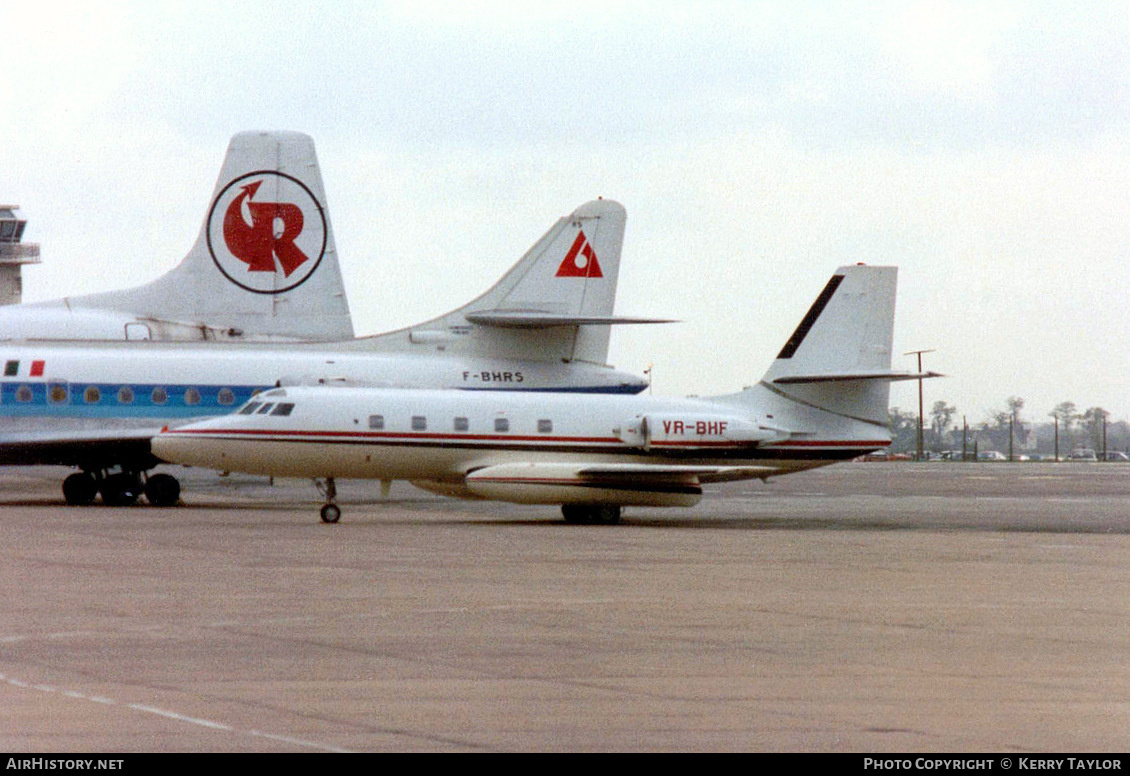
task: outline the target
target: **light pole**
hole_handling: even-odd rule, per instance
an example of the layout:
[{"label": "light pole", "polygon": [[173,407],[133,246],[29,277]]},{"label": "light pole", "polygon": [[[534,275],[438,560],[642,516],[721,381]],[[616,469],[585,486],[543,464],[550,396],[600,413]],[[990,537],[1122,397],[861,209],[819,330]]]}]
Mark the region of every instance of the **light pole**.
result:
[{"label": "light pole", "polygon": [[924,414],[923,399],[923,383],[922,354],[927,353],[934,352],[934,349],[908,351],[904,355],[917,355],[918,392],[919,414],[916,461],[922,461],[924,456],[923,431]]}]

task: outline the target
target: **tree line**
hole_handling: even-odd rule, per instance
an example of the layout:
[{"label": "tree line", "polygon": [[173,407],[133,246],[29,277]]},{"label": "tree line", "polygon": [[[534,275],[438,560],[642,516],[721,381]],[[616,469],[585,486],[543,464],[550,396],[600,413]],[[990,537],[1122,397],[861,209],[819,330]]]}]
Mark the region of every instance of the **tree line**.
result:
[{"label": "tree line", "polygon": [[[1060,402],[1048,415],[1049,419],[1038,423],[1024,418],[1024,398],[1013,396],[1007,399],[1003,408],[992,411],[977,421],[971,421],[945,400],[934,402],[923,425],[923,451],[930,453],[967,450],[971,454],[975,451],[996,451],[1008,456],[1011,452],[1014,456],[1036,454],[1050,457],[1058,453],[1061,458],[1082,447],[1100,454],[1110,451],[1130,452],[1130,423],[1124,420],[1111,422],[1109,412],[1100,407],[1092,407],[1082,411],[1071,401]],[[889,426],[893,439],[891,452],[913,454],[918,450],[919,414],[894,407],[889,410]]]}]

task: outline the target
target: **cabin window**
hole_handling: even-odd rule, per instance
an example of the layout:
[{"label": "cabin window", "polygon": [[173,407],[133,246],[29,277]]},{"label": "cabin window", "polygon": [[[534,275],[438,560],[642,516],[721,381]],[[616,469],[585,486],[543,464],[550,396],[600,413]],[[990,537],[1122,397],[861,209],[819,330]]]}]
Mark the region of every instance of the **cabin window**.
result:
[{"label": "cabin window", "polygon": [[275,405],[275,403],[271,402],[267,402],[262,405],[258,410],[257,414],[268,414]]},{"label": "cabin window", "polygon": [[427,420],[425,416],[412,416],[411,421],[411,428],[415,431],[422,431],[427,429]]},{"label": "cabin window", "polygon": [[239,414],[244,415],[251,415],[260,407],[262,403],[254,401],[246,404],[243,408],[239,410]]},{"label": "cabin window", "polygon": [[384,416],[379,414],[377,415],[370,415],[368,425],[371,430],[384,430],[385,425]]},{"label": "cabin window", "polygon": [[132,404],[134,400],[134,391],[128,386],[122,386],[117,393],[117,399],[120,404]]},{"label": "cabin window", "polygon": [[290,416],[296,404],[289,402],[280,402],[271,413],[272,416]]},{"label": "cabin window", "polygon": [[553,429],[553,423],[551,419],[539,419],[537,422],[537,429],[538,433],[552,433]]},{"label": "cabin window", "polygon": [[88,386],[84,392],[84,401],[88,404],[95,404],[99,402],[101,398],[100,390],[95,386]]},{"label": "cabin window", "polygon": [[233,404],[235,400],[235,393],[229,388],[222,388],[218,393],[218,403],[222,406],[229,406]]},{"label": "cabin window", "polygon": [[199,404],[201,400],[201,395],[198,389],[190,388],[185,391],[184,398],[185,404],[191,406]]},{"label": "cabin window", "polygon": [[467,417],[455,417],[453,423],[454,431],[459,432],[465,432],[469,430],[469,421]]},{"label": "cabin window", "polygon": [[19,387],[16,392],[16,398],[18,402],[25,403],[30,402],[33,396],[32,389],[28,386],[24,385]]},{"label": "cabin window", "polygon": [[61,384],[54,384],[49,387],[49,391],[48,395],[50,403],[55,404],[63,404],[67,402],[68,396],[68,392],[66,386]]},{"label": "cabin window", "polygon": [[494,421],[494,431],[501,433],[507,433],[510,429],[509,418],[496,418]]},{"label": "cabin window", "polygon": [[162,405],[166,403],[168,399],[168,394],[165,388],[158,387],[153,389],[151,396],[152,403],[158,405]]}]

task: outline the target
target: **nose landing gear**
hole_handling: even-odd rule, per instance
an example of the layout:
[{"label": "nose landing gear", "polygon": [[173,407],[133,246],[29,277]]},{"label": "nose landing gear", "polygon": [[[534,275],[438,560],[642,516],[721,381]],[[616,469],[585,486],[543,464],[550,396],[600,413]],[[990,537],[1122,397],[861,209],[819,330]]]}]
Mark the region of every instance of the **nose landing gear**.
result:
[{"label": "nose landing gear", "polygon": [[330,477],[325,480],[324,489],[320,484],[318,489],[323,490],[327,503],[320,509],[320,514],[322,522],[331,524],[336,523],[340,520],[341,514],[341,509],[335,504],[336,496],[336,484],[334,478]]}]

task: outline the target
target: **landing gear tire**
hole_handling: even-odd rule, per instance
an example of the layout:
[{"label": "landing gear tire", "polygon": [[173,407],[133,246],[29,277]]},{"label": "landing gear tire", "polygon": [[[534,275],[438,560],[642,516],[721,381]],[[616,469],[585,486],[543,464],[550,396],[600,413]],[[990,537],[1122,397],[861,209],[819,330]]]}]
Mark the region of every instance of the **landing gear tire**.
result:
[{"label": "landing gear tire", "polygon": [[603,525],[614,525],[619,523],[621,518],[621,507],[617,505],[600,505],[592,508],[592,522]]},{"label": "landing gear tire", "polygon": [[168,474],[159,473],[148,477],[144,489],[146,499],[151,506],[162,507],[174,506],[178,503],[180,495],[180,484],[176,478]]},{"label": "landing gear tire", "polygon": [[136,504],[143,490],[139,479],[135,474],[125,472],[111,475],[103,479],[100,488],[103,503],[107,506],[131,506]]},{"label": "landing gear tire", "polygon": [[341,514],[340,508],[334,504],[325,504],[320,510],[321,520],[325,523],[335,524],[340,520]]},{"label": "landing gear tire", "polygon": [[561,511],[566,523],[584,525],[590,524],[611,525],[619,523],[621,516],[621,507],[617,505],[587,505],[567,504],[562,506]]},{"label": "landing gear tire", "polygon": [[566,523],[571,524],[584,524],[588,522],[587,517],[587,509],[581,505],[566,504],[561,507],[563,517]]},{"label": "landing gear tire", "polygon": [[93,476],[85,472],[77,472],[68,476],[61,485],[66,504],[73,506],[86,506],[93,502],[98,492],[98,486]]}]

